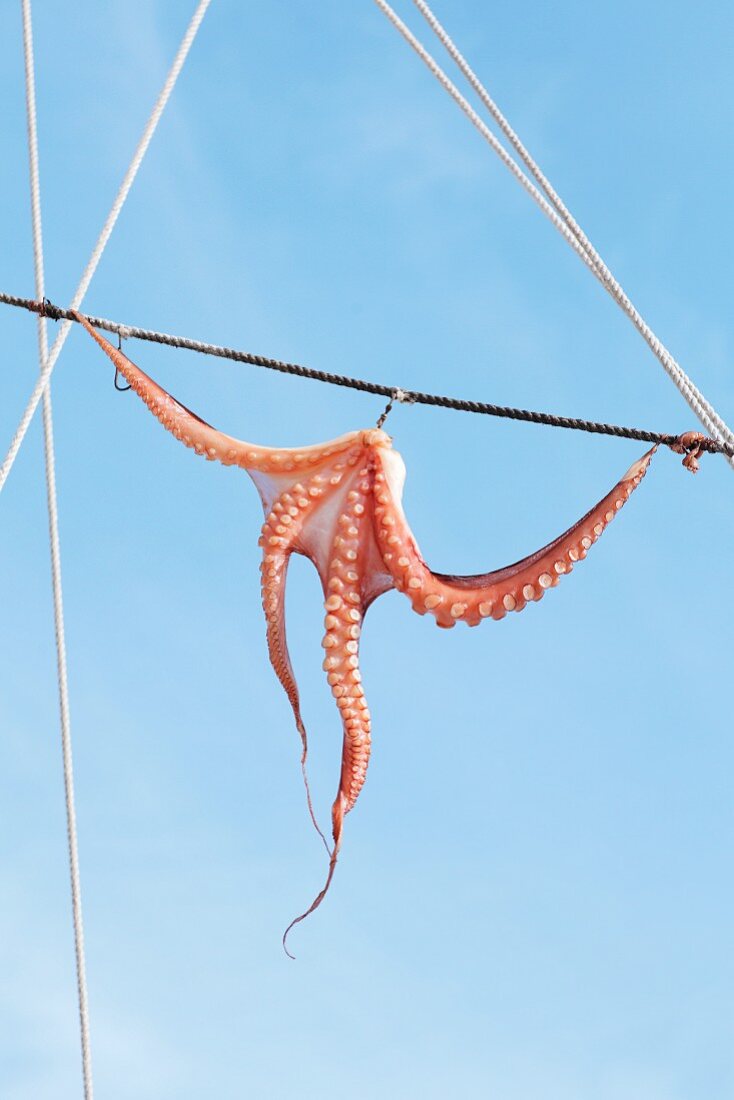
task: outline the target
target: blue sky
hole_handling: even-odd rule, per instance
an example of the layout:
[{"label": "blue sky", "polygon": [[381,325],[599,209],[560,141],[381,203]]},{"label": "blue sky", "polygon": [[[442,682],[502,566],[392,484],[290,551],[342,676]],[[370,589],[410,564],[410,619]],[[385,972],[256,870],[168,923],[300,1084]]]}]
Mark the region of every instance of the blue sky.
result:
[{"label": "blue sky", "polygon": [[[327,903],[293,935],[294,964],[281,953],[280,932],[323,882],[324,858],[307,819],[290,710],[267,661],[258,587],[259,499],[243,473],[200,462],[165,435],[134,398],[116,393],[101,353],[75,331],[54,374],[60,506],[95,1073],[98,1095],[124,1100],[272,1097],[498,1097],[515,1100],[723,1100],[734,1092],[730,673],[732,473],[721,459],[705,460],[696,480],[667,451],[590,558],[538,607],[475,631],[438,632],[393,592],[371,609],[363,636],[363,676],[373,716],[374,757]],[[401,385],[672,431],[697,425],[644,344],[371,4],[214,2],[85,302],[90,312]],[[731,206],[733,10],[722,3],[527,4],[517,8],[444,0],[439,14],[633,298],[724,416],[734,417]],[[80,1091],[40,425],[35,422],[0,501],[0,1093],[7,1100],[67,1100]],[[35,26],[47,292],[57,303],[69,300],[194,4],[80,2],[37,9]],[[578,518],[641,453],[640,445],[420,408],[397,408],[388,424],[409,471],[404,505],[427,559],[440,571],[493,569],[537,548]],[[381,400],[142,344],[127,351],[176,396],[226,432],[268,444],[309,444],[375,422]],[[0,82],[4,106],[0,287],[33,294],[19,5],[4,5]],[[310,735],[312,789],[325,818],[338,776],[340,725],[320,668],[321,598],[314,569],[298,559],[289,582],[288,627]],[[27,314],[1,310],[0,449],[4,453],[37,372],[35,324]]]}]

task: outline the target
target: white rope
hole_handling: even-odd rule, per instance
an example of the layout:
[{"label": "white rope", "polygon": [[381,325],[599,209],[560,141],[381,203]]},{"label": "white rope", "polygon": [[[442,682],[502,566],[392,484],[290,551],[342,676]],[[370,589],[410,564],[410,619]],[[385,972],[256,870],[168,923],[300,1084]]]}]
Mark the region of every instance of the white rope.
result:
[{"label": "white rope", "polygon": [[[184,35],[173,63],[138,144],[95,246],[72,300],[72,309],[79,309],[113,229],[187,56],[211,0],[200,0],[193,17]],[[43,367],[0,470],[0,493],[3,488],[62,348],[71,329],[72,322],[64,321]]]},{"label": "white rope", "polygon": [[498,125],[552,204],[582,245],[589,256],[597,266],[603,267],[597,254],[561,199],[521,141],[499,108],[427,4],[422,0],[412,0],[418,9]]},{"label": "white rope", "polygon": [[[93,1100],[93,1084],[81,890],[79,865],[67,669],[55,470],[52,405],[50,388],[43,393],[43,412],[47,493],[59,700],[67,831],[81,1044],[84,1100]],[[31,0],[22,0],[28,145],[36,295],[39,301],[44,298],[44,272],[37,130]],[[48,354],[46,319],[38,317],[39,366],[42,370]]]},{"label": "white rope", "polygon": [[600,280],[612,297],[631,318],[662,363],[670,367],[671,376],[677,375],[684,387],[690,387],[691,394],[695,391],[701,404],[713,423],[717,425],[720,432],[732,442],[732,432],[706,400],[696,389],[692,382],[637,312],[607,267],[602,258],[585,234],[498,107],[456,46],[425,0],[412,0],[463,74],[573,234],[578,239],[601,276]]},{"label": "white rope", "polygon": [[[699,419],[713,437],[720,441],[734,443],[734,433],[700,392],[639,313],[518,137],[424,0],[413,0],[478,95],[540,187],[536,187],[517,162],[507,151],[442,69],[385,0],[374,1],[468,118],[504,164],[537,203],[555,227],[633,323]],[[727,459],[734,469],[734,458]]]}]

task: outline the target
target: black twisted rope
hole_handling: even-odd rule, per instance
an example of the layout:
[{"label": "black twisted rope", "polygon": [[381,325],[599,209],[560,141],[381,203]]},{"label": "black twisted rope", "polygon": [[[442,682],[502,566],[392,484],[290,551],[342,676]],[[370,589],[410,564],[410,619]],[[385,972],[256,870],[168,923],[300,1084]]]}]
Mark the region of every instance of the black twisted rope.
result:
[{"label": "black twisted rope", "polygon": [[[405,391],[399,388],[320,370],[222,346],[127,325],[97,317],[86,316],[93,327],[117,334],[122,338],[138,339],[218,357],[332,385],[350,388],[361,392],[388,398],[391,404],[395,401],[419,404],[531,423],[670,446],[678,445],[680,436],[570,417],[416,391]],[[0,303],[28,310],[55,320],[77,321],[72,311],[58,307],[47,300],[41,302],[0,292]],[[706,437],[698,437],[697,450],[734,456],[734,446]]]}]

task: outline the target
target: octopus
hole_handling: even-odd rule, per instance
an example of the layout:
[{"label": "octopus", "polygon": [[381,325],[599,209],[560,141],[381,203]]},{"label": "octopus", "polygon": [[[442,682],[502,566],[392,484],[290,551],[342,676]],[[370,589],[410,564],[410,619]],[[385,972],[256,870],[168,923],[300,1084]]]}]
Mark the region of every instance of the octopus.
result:
[{"label": "octopus", "polygon": [[[290,703],[302,746],[301,760],[310,814],[330,857],[325,884],[305,912],[293,920],[282,937],[286,953],[288,932],[320,905],[331,885],[342,843],[345,816],[354,808],[365,782],[371,749],[371,721],[359,664],[360,637],[366,612],[374,600],[392,588],[405,595],[416,613],[431,616],[445,630],[463,623],[473,628],[485,620],[498,621],[539,601],[582,561],[643,479],[656,446],[636,461],[611,490],[576,523],[549,544],[511,565],[484,574],[464,576],[434,572],[426,563],[401,506],[406,468],[389,435],[378,427],[352,431],[325,443],[297,448],[274,448],[241,441],[217,430],[172,397],[94,329],[81,314],[76,318],[100,345],[129,386],[173,437],[206,459],[246,470],[260,493],[265,516],[258,543],[262,547],[261,586],[269,659]],[[306,776],[307,735],[300,708],[299,693],[287,646],[284,604],[289,559],[293,553],[308,557],[318,571],[324,594],[323,670],[342,719],[343,743],[338,789],[331,809],[332,845],[328,844],[315,819]]]}]

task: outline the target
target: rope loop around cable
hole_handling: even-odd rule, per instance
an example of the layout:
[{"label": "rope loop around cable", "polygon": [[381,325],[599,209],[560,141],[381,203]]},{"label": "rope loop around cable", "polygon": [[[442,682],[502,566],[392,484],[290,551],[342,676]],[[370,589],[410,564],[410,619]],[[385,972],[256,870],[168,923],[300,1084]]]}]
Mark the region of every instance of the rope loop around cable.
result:
[{"label": "rope loop around cable", "polygon": [[385,422],[393,407],[394,403],[409,404],[413,404],[416,400],[416,396],[409,391],[406,391],[399,387],[395,387],[391,392],[389,400],[384,410],[378,419],[376,424],[376,428],[381,429]]}]

